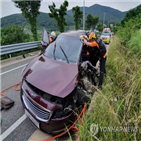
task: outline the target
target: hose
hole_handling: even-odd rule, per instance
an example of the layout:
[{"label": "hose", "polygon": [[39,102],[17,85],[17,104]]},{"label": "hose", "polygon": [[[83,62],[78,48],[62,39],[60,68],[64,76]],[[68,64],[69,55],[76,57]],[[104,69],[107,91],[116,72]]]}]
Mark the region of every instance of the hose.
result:
[{"label": "hose", "polygon": [[[67,133],[69,130],[78,131],[78,134],[75,141],[77,141],[80,133],[79,130],[75,125],[80,118],[83,113],[83,115],[81,121],[81,126],[83,123],[84,117],[86,109],[86,104],[85,102],[84,107],[79,115],[76,120],[73,124],[73,125],[68,128],[68,129],[61,133],[57,135],[47,139],[41,141],[49,141],[59,137]],[[21,85],[21,82],[18,83],[13,85],[7,88],[0,92],[0,96],[1,95],[5,97],[5,93],[4,95],[3,92],[13,87],[16,87],[14,89],[15,91],[19,91],[21,90],[16,88],[18,87],[16,86]]]}]

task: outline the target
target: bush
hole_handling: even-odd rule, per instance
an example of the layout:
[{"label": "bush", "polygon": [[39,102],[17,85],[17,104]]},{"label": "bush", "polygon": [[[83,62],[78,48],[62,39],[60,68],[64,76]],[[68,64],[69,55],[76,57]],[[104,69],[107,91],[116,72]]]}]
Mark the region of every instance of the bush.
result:
[{"label": "bush", "polygon": [[132,51],[133,51],[134,54],[138,56],[136,57],[139,57],[140,59],[141,55],[141,29],[138,31],[137,31],[131,35],[131,38],[128,42],[128,48]]},{"label": "bush", "polygon": [[24,29],[20,26],[15,25],[13,26],[5,27],[1,29],[1,45],[7,45],[19,43],[28,42],[30,41],[30,35],[25,33],[24,34]]}]

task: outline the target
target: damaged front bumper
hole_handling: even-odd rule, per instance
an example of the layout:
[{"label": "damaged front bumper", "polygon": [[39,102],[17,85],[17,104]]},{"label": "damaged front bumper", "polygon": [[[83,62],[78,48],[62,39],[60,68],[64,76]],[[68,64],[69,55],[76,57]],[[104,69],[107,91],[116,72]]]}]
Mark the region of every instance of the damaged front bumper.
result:
[{"label": "damaged front bumper", "polygon": [[[25,84],[27,83],[23,83],[23,87],[21,89],[21,99],[23,104],[25,108],[25,113],[30,120],[31,120],[33,124],[41,130],[45,132],[53,134],[57,134],[64,131],[71,126],[76,119],[76,115],[72,109],[68,110],[69,108],[62,109],[60,105],[60,107],[55,105],[56,104],[50,103],[46,101],[47,104],[47,106],[45,106],[43,106],[44,103],[41,104],[39,101],[38,96],[36,98],[35,94],[33,97],[32,93],[33,93],[31,89],[29,89],[28,85]],[[76,109],[80,109],[78,108],[77,108],[74,110],[76,111]],[[52,107],[53,108],[49,108],[50,107]],[[39,102],[36,102],[37,101]]]}]

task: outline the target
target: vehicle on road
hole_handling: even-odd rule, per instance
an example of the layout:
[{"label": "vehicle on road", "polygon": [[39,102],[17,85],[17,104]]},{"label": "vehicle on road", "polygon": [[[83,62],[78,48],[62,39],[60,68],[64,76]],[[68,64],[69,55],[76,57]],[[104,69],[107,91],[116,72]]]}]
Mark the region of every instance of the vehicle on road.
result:
[{"label": "vehicle on road", "polygon": [[105,28],[104,27],[103,32],[111,32],[111,29],[109,28]]},{"label": "vehicle on road", "polygon": [[100,37],[105,43],[109,44],[111,40],[111,32],[102,32],[101,36]]},{"label": "vehicle on road", "polygon": [[[57,134],[65,130],[71,126],[77,117],[75,113],[79,113],[83,107],[84,103],[91,102],[89,97],[92,92],[93,88],[98,84],[98,69],[91,65],[89,61],[82,62],[82,52],[83,44],[78,37],[81,35],[86,35],[86,31],[80,30],[78,31],[73,31],[65,32],[60,34],[55,41],[48,45],[48,39],[45,40],[47,47],[44,52],[32,60],[26,67],[23,71],[22,74],[23,77],[21,87],[21,99],[23,104],[25,108],[25,113],[36,126],[43,131],[53,134]],[[47,36],[42,38],[48,38],[47,34],[45,33],[43,34]]]}]

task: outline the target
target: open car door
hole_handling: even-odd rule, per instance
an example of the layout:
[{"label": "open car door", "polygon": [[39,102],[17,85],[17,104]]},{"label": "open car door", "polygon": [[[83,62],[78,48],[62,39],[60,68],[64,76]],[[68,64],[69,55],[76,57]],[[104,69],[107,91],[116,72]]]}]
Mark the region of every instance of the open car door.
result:
[{"label": "open car door", "polygon": [[43,28],[42,39],[41,43],[42,53],[43,53],[49,44],[49,36],[46,30],[44,29]]}]

